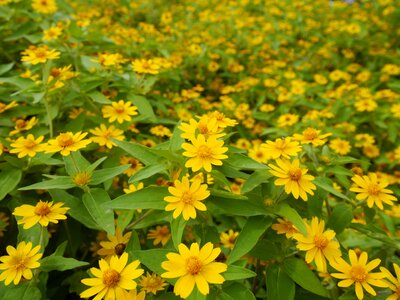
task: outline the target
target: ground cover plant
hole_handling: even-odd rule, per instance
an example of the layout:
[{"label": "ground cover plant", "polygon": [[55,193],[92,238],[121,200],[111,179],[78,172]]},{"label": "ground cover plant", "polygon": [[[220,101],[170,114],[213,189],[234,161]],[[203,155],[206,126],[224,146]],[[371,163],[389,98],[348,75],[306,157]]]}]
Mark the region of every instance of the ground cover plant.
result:
[{"label": "ground cover plant", "polygon": [[100,0],[85,1],[49,0],[0,0],[0,299],[198,299],[230,300],[351,299],[400,299],[400,207],[397,201],[400,194],[400,146],[398,142],[400,123],[400,9],[396,0],[359,1],[287,0],[198,0],[194,1]]}]

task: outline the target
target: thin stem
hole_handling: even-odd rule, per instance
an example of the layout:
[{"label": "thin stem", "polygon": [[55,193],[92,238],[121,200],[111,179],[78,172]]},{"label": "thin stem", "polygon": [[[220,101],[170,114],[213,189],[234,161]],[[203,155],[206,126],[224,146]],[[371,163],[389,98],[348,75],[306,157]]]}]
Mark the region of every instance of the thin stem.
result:
[{"label": "thin stem", "polygon": [[77,164],[75,159],[74,156],[73,152],[72,151],[70,155],[74,166],[77,173],[81,172],[80,171]]},{"label": "thin stem", "polygon": [[50,137],[53,138],[53,125],[51,117],[50,112],[49,102],[47,97],[45,97],[45,101],[44,102],[46,110],[46,112],[48,120],[48,124],[50,133]]},{"label": "thin stem", "polygon": [[149,215],[155,211],[152,209],[151,209],[149,210],[137,219],[126,226],[125,231],[126,231],[132,228],[137,224],[144,219]]}]

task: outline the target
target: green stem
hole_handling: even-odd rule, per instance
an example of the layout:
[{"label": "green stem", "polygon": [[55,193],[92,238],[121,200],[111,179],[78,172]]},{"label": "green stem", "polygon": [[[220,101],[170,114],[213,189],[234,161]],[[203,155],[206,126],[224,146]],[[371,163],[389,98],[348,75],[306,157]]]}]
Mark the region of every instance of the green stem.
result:
[{"label": "green stem", "polygon": [[132,228],[138,223],[144,219],[149,215],[154,212],[154,209],[151,209],[149,210],[141,216],[134,221],[129,224],[126,226],[125,231],[126,231]]},{"label": "green stem", "polygon": [[53,138],[53,126],[52,119],[50,114],[50,110],[48,98],[46,97],[45,96],[45,100],[44,102],[46,110],[46,112],[48,120],[48,124],[50,133],[50,137]]}]

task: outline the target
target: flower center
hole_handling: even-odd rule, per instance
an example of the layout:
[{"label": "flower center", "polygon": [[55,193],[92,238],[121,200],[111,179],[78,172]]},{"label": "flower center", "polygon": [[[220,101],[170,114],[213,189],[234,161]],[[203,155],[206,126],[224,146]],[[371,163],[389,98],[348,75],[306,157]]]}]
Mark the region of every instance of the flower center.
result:
[{"label": "flower center", "polygon": [[43,216],[45,216],[51,212],[51,210],[47,203],[41,202],[39,202],[36,206],[34,211],[36,215]]},{"label": "flower center", "polygon": [[361,283],[365,281],[368,275],[368,274],[364,267],[362,266],[353,266],[350,271],[350,275],[352,279],[356,282],[357,282]]},{"label": "flower center", "polygon": [[192,257],[194,256],[190,257],[189,257],[186,262],[186,268],[189,274],[194,275],[196,275],[201,271],[202,267],[202,262],[196,257]]},{"label": "flower center", "polygon": [[184,191],[182,195],[181,200],[182,201],[186,204],[192,204],[193,200],[192,195],[189,191]]},{"label": "flower center", "polygon": [[34,140],[26,140],[25,143],[25,148],[30,149],[34,148],[37,144],[36,143]]},{"label": "flower center", "polygon": [[126,245],[122,243],[120,243],[116,245],[114,249],[115,249],[115,253],[119,256],[121,256],[123,253],[126,247]]},{"label": "flower center", "polygon": [[[35,53],[36,57],[39,58],[46,58],[47,52],[45,50],[41,49],[37,49]],[[46,5],[47,3],[42,4],[44,3],[41,4]]]},{"label": "flower center", "polygon": [[316,247],[322,250],[323,249],[327,246],[329,242],[327,238],[324,235],[320,234],[322,235],[317,235],[314,237],[314,241],[315,247]]},{"label": "flower center", "polygon": [[205,158],[210,158],[212,154],[212,150],[207,146],[205,145],[201,145],[198,149],[198,155],[199,157],[204,159]]},{"label": "flower center", "polygon": [[26,127],[26,125],[27,125],[25,120],[20,120],[20,119],[16,121],[16,128],[20,128],[19,129]]},{"label": "flower center", "polygon": [[300,168],[296,168],[298,169],[294,169],[290,170],[289,175],[290,179],[293,181],[299,181],[300,177],[301,179],[302,173],[302,172]]},{"label": "flower center", "polygon": [[103,137],[108,138],[111,136],[112,136],[112,132],[108,130],[107,130],[103,132]]},{"label": "flower center", "polygon": [[58,138],[58,142],[59,146],[64,148],[70,146],[74,144],[73,138],[68,134],[66,133],[62,133]]},{"label": "flower center", "polygon": [[166,227],[164,227],[159,230],[159,235],[162,236],[168,236],[169,234],[169,229]]},{"label": "flower center", "polygon": [[400,295],[400,286],[397,286],[396,293],[399,297]]},{"label": "flower center", "polygon": [[107,269],[103,274],[103,283],[105,286],[113,288],[114,287],[119,283],[120,278],[120,274],[116,271],[112,269]]},{"label": "flower center", "polygon": [[123,106],[117,106],[116,108],[115,106],[115,111],[119,114],[120,114],[124,113],[125,109],[125,107]]},{"label": "flower center", "polygon": [[307,128],[303,133],[304,138],[307,140],[313,140],[318,137],[318,134],[316,130],[312,128]]},{"label": "flower center", "polygon": [[376,196],[380,194],[380,191],[381,189],[378,184],[371,184],[368,189],[368,193],[371,195]]},{"label": "flower center", "polygon": [[12,263],[11,263],[13,267],[17,270],[21,270],[25,269],[25,263],[27,258],[23,256],[18,255],[12,258]]}]

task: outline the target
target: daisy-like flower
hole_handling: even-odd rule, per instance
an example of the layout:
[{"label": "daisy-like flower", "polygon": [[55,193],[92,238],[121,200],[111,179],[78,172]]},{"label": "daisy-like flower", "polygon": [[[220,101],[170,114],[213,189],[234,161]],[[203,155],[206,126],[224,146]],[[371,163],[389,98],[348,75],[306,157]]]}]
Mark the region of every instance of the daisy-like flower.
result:
[{"label": "daisy-like flower", "polygon": [[387,283],[382,279],[386,276],[383,272],[375,273],[370,272],[379,265],[381,261],[380,259],[375,259],[368,263],[368,255],[366,252],[362,252],[358,258],[355,250],[349,250],[349,254],[350,264],[341,258],[337,258],[336,261],[330,261],[330,265],[341,273],[331,273],[331,276],[342,280],[338,282],[338,286],[346,288],[354,284],[357,298],[362,300],[364,297],[364,288],[370,295],[376,296],[376,291],[370,286],[387,287]]},{"label": "daisy-like flower", "polygon": [[140,262],[136,260],[128,264],[128,253],[123,253],[120,257],[116,256],[112,256],[109,263],[102,258],[99,262],[99,268],[91,268],[90,272],[96,277],[92,278],[86,278],[81,280],[82,283],[91,287],[80,294],[80,298],[88,298],[96,295],[93,300],[108,299],[112,300],[119,299],[126,299],[128,295],[128,291],[136,289],[137,283],[133,280],[139,277],[144,273],[144,269],[138,269]]},{"label": "daisy-like flower", "polygon": [[329,146],[330,148],[340,155],[344,155],[348,154],[351,150],[351,146],[349,142],[347,140],[343,140],[343,139],[338,138],[330,141]]},{"label": "daisy-like flower", "polygon": [[15,148],[10,150],[10,153],[16,153],[18,154],[18,158],[22,158],[28,155],[29,157],[33,157],[37,154],[36,153],[44,151],[44,145],[40,143],[44,140],[44,136],[39,136],[41,137],[36,138],[31,134],[29,134],[26,138],[24,137],[19,137],[15,142],[11,143],[11,147]]},{"label": "daisy-like flower", "polygon": [[13,101],[7,104],[3,104],[5,103],[0,102],[0,113],[4,113],[3,112],[12,108],[18,106],[18,105],[16,101]]},{"label": "daisy-like flower", "polygon": [[146,294],[145,290],[144,292],[143,290],[138,293],[136,289],[132,289],[134,290],[130,290],[129,293],[125,296],[127,297],[126,300],[145,300]]},{"label": "daisy-like flower", "polygon": [[125,138],[122,130],[118,129],[114,126],[112,125],[107,128],[106,125],[102,124],[100,126],[90,130],[91,133],[96,136],[90,138],[92,141],[100,145],[101,146],[105,146],[110,149],[114,146],[116,146],[116,144],[115,143],[111,141],[111,138],[118,140],[124,140]]},{"label": "daisy-like flower", "polygon": [[195,285],[196,285],[201,294],[206,295],[209,293],[209,283],[214,284],[222,284],[225,280],[220,273],[227,271],[227,265],[219,262],[214,262],[221,252],[221,248],[213,248],[212,243],[208,242],[200,249],[198,243],[192,243],[189,249],[186,245],[182,244],[178,245],[179,254],[175,253],[168,253],[167,256],[168,261],[164,261],[161,265],[167,272],[163,273],[161,276],[165,278],[179,278],[176,282],[174,288],[174,293],[186,299],[192,292]]},{"label": "daisy-like flower", "polygon": [[132,157],[123,156],[121,157],[120,158],[120,164],[123,165],[129,164],[131,165],[130,168],[129,168],[122,173],[126,174],[129,177],[133,175],[135,173],[142,168],[143,168],[143,164],[139,161],[136,159]]},{"label": "daisy-like flower", "polygon": [[190,140],[196,139],[197,134],[201,134],[206,138],[212,137],[217,138],[224,136],[225,134],[221,132],[217,122],[217,118],[210,118],[207,116],[203,116],[198,122],[193,118],[189,120],[189,123],[182,122],[178,128],[182,131],[181,137]]},{"label": "daisy-like flower", "polygon": [[271,164],[267,165],[272,169],[268,172],[279,178],[273,183],[278,186],[284,185],[286,194],[292,194],[297,200],[300,196],[304,201],[308,200],[307,194],[314,195],[313,191],[317,187],[311,182],[314,180],[314,176],[307,174],[308,170],[300,167],[300,163],[299,159],[294,159],[292,163],[288,160],[276,159],[276,165]]},{"label": "daisy-like flower", "polygon": [[317,217],[313,217],[311,223],[312,224],[305,223],[307,231],[306,235],[299,233],[294,234],[293,238],[298,241],[297,248],[302,251],[306,251],[305,261],[308,263],[315,261],[318,270],[323,272],[327,272],[327,265],[326,260],[331,261],[336,259],[341,256],[340,247],[339,243],[334,240],[335,234],[334,230],[325,230],[325,223],[323,219],[319,221]]},{"label": "daisy-like flower", "polygon": [[80,131],[75,134],[71,132],[61,133],[54,139],[49,140],[47,145],[45,147],[45,153],[49,153],[60,152],[61,155],[66,156],[70,155],[70,153],[86,147],[87,145],[91,143],[91,139],[84,139],[87,134]]},{"label": "daisy-like flower", "polygon": [[103,116],[104,118],[108,118],[110,123],[116,121],[121,124],[125,121],[130,121],[132,120],[131,116],[134,116],[138,114],[137,109],[137,107],[133,105],[130,101],[125,102],[124,100],[119,100],[118,102],[114,102],[110,105],[103,106],[102,111]]},{"label": "daisy-like flower", "polygon": [[228,118],[221,112],[217,111],[215,111],[208,114],[210,118],[216,118],[218,127],[221,128],[232,127],[238,124],[238,123],[236,120]]},{"label": "daisy-like flower", "polygon": [[172,196],[168,196],[164,197],[165,201],[169,202],[165,209],[166,211],[170,211],[174,210],[173,214],[173,218],[177,218],[178,216],[182,214],[184,219],[188,220],[191,218],[196,219],[196,209],[204,211],[208,210],[202,201],[208,197],[211,193],[206,189],[208,188],[207,184],[203,184],[198,180],[194,181],[191,185],[188,177],[183,177],[181,181],[175,180],[173,187],[169,187],[168,190]]},{"label": "daisy-like flower", "polygon": [[58,223],[59,220],[63,220],[67,219],[66,215],[65,215],[70,208],[66,207],[61,207],[65,204],[62,202],[58,202],[53,204],[53,202],[45,202],[40,200],[35,206],[25,204],[15,208],[13,214],[13,215],[23,217],[17,221],[18,224],[24,224],[23,229],[28,229],[32,227],[38,223],[42,226],[46,227],[50,223]]},{"label": "daisy-like flower", "polygon": [[[51,60],[58,59],[61,53],[53,49],[49,50],[47,45],[43,45],[45,46],[31,46],[27,49],[22,52],[21,51],[22,56],[21,61],[33,65],[46,63],[47,60]],[[36,1],[39,2],[41,1]]]},{"label": "daisy-like flower", "polygon": [[183,152],[184,157],[189,157],[188,161],[186,162],[185,167],[192,168],[192,171],[195,172],[203,168],[207,172],[211,172],[212,168],[212,165],[223,165],[221,160],[229,157],[223,153],[228,151],[228,147],[223,147],[224,142],[215,138],[211,137],[207,139],[202,135],[200,134],[189,143],[183,143],[182,148],[187,151]]},{"label": "daisy-like flower", "polygon": [[141,74],[149,74],[154,75],[158,74],[160,69],[160,65],[158,64],[153,60],[149,59],[150,60],[144,59],[137,59],[132,62],[132,68],[136,73]]},{"label": "daisy-like flower", "polygon": [[389,289],[393,291],[395,293],[386,298],[386,300],[399,300],[400,298],[400,267],[396,264],[394,262],[393,266],[395,273],[396,277],[393,276],[391,272],[387,269],[383,267],[380,267],[381,272],[385,275],[386,283],[388,285]]},{"label": "daisy-like flower", "polygon": [[357,193],[356,198],[358,200],[366,200],[368,207],[372,208],[375,204],[379,209],[383,210],[383,203],[393,206],[393,201],[397,201],[396,197],[392,195],[393,191],[386,188],[389,184],[388,182],[384,181],[379,181],[376,174],[372,173],[371,174],[362,176],[356,175],[351,179],[355,184],[349,190]]},{"label": "daisy-like flower", "polygon": [[147,293],[151,293],[155,295],[156,295],[158,291],[162,291],[167,284],[164,279],[163,279],[155,273],[151,274],[147,273],[148,274],[144,275],[140,278],[139,286],[143,287],[142,288],[141,290],[146,292]]},{"label": "daisy-like flower", "polygon": [[9,135],[11,136],[21,132],[23,131],[27,131],[31,129],[38,123],[38,119],[35,117],[33,117],[28,120],[22,119],[18,119],[15,121],[15,125],[14,130],[11,131]]},{"label": "daisy-like flower", "polygon": [[294,224],[286,219],[284,219],[278,218],[277,221],[279,222],[272,225],[271,228],[277,232],[277,234],[285,234],[286,238],[293,238],[294,234],[298,233],[299,232],[298,230],[294,225]]},{"label": "daisy-like flower", "polygon": [[46,14],[50,14],[56,12],[57,10],[57,5],[55,0],[32,0],[32,8],[36,11],[40,13]]},{"label": "daisy-like flower", "polygon": [[261,145],[263,147],[266,152],[269,158],[273,159],[284,158],[289,159],[291,155],[292,156],[295,156],[303,149],[297,141],[292,141],[290,137],[286,137],[288,138],[279,138],[274,141],[267,141]]},{"label": "daisy-like flower", "polygon": [[223,246],[229,249],[233,249],[235,244],[236,239],[239,234],[240,233],[232,230],[233,229],[228,229],[230,230],[226,233],[227,232],[222,232],[220,235],[220,241]]},{"label": "daisy-like flower", "polygon": [[135,192],[139,190],[143,189],[144,185],[143,182],[139,182],[137,185],[131,184],[129,184],[128,188],[125,188],[123,189],[124,193],[128,194],[131,193]]},{"label": "daisy-like flower", "polygon": [[38,253],[40,249],[40,245],[33,248],[31,242],[26,243],[23,241],[18,244],[16,249],[10,245],[6,247],[7,255],[0,257],[0,270],[2,270],[0,277],[0,281],[4,281],[5,285],[9,285],[12,281],[16,285],[20,283],[21,278],[28,280],[32,280],[33,275],[31,270],[40,267],[40,263],[37,261],[42,257],[42,253]]},{"label": "daisy-like flower", "polygon": [[169,230],[168,226],[164,225],[165,226],[156,226],[156,229],[150,229],[148,234],[147,235],[147,239],[154,239],[153,244],[153,245],[157,245],[161,243],[163,246],[170,240],[171,236],[170,230]]},{"label": "daisy-like flower", "polygon": [[103,247],[97,251],[97,254],[102,256],[106,256],[106,260],[108,260],[114,255],[120,256],[124,253],[126,246],[131,238],[132,232],[127,232],[127,233],[123,235],[122,232],[121,228],[117,227],[115,231],[115,235],[107,234],[108,241],[101,241],[99,246]]},{"label": "daisy-like flower", "polygon": [[323,145],[327,141],[327,137],[331,135],[332,135],[332,133],[320,134],[322,130],[318,130],[311,127],[309,127],[302,132],[302,134],[294,134],[293,136],[293,140],[299,141],[303,144],[311,144],[314,146],[319,146]]}]

